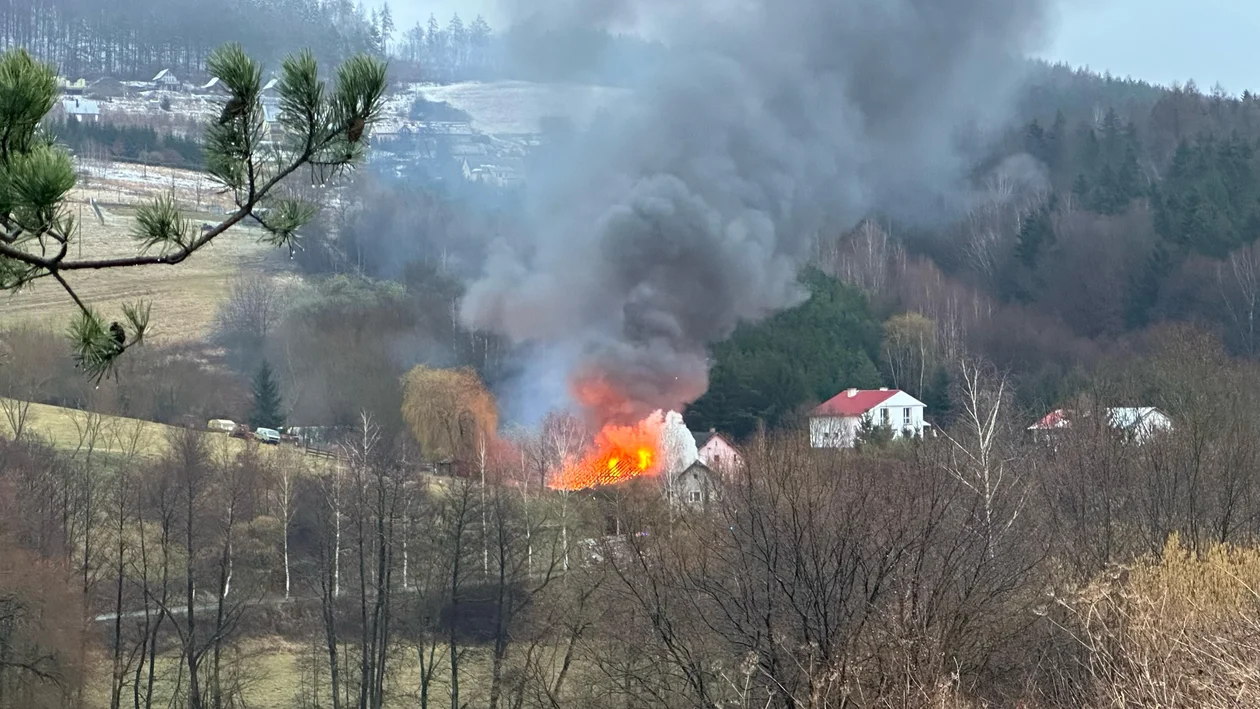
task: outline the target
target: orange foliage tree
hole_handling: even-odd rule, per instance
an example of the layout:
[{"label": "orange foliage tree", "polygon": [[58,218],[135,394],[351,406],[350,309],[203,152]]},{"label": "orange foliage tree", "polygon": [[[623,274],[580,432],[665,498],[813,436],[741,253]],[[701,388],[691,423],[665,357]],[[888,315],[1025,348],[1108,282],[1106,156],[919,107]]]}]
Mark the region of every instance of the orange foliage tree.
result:
[{"label": "orange foliage tree", "polygon": [[440,369],[419,365],[405,374],[402,413],[426,457],[433,459],[451,457],[467,461],[473,460],[477,454],[494,435],[498,426],[497,403],[472,368]]}]

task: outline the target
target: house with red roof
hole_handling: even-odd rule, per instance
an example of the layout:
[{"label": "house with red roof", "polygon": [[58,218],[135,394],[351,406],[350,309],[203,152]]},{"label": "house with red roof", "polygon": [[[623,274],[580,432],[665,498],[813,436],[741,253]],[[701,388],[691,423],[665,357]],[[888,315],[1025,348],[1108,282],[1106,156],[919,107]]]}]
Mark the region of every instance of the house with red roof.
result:
[{"label": "house with red roof", "polygon": [[691,432],[695,441],[699,460],[711,469],[719,472],[728,473],[737,469],[742,462],[742,457],[734,446],[721,434],[710,428],[708,432]]},{"label": "house with red roof", "polygon": [[[1157,408],[1148,406],[1137,407],[1109,407],[1100,409],[1101,418],[1112,429],[1124,435],[1127,439],[1141,444],[1161,432],[1172,430],[1173,424],[1169,416]],[[1089,419],[1092,412],[1088,410],[1077,412],[1070,409],[1055,409],[1027,428],[1035,441],[1052,441],[1057,433],[1070,429],[1074,419]]]},{"label": "house with red roof", "polygon": [[875,425],[886,426],[892,430],[894,437],[906,435],[921,437],[928,424],[924,420],[925,404],[901,390],[883,388],[876,390],[847,389],[817,407],[810,413],[810,436],[811,448],[852,448],[856,443],[863,419],[868,419]]}]

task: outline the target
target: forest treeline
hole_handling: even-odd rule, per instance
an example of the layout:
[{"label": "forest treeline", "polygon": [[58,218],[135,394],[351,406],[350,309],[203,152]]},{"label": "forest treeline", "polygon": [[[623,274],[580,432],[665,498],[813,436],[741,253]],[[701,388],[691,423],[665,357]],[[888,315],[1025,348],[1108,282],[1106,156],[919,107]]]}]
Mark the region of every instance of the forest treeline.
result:
[{"label": "forest treeline", "polygon": [[204,163],[200,141],[171,132],[160,132],[153,127],[120,125],[108,123],[52,120],[48,124],[48,129],[58,142],[65,145],[80,158],[114,160],[192,169],[200,169]]},{"label": "forest treeline", "polygon": [[67,76],[147,80],[163,69],[171,69],[178,77],[203,76],[210,51],[227,42],[240,42],[250,54],[274,68],[287,53],[310,47],[322,62],[335,63],[360,51],[393,56],[412,65],[413,78],[436,80],[471,78],[488,70],[490,29],[482,17],[470,18],[467,25],[456,15],[440,24],[436,18],[410,28],[396,27],[387,3],[380,11],[346,0],[175,0],[168,2],[145,0],[109,5],[78,0],[14,0],[0,5],[0,40],[6,46],[22,46],[41,59],[54,63]]},{"label": "forest treeline", "polygon": [[620,83],[655,66],[664,47],[631,37],[615,36],[602,32],[524,24],[496,34],[481,15],[440,17],[432,15],[410,27],[397,26],[388,3],[375,10],[349,0],[175,0],[136,0],[108,6],[81,0],[13,0],[0,4],[0,42],[9,47],[19,46],[56,65],[65,76],[147,81],[163,69],[170,69],[179,79],[202,78],[210,51],[226,42],[238,42],[267,66],[276,67],[286,54],[309,47],[323,63],[335,63],[360,51],[393,58],[395,76],[406,80],[443,82],[482,79],[561,80]]}]

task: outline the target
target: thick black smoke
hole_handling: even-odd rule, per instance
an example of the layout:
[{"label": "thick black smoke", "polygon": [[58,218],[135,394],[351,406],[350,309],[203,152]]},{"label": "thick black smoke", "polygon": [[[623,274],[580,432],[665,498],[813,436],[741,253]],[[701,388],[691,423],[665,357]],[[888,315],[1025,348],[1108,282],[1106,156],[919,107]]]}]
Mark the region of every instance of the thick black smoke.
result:
[{"label": "thick black smoke", "polygon": [[578,12],[576,0],[555,0],[543,13],[563,8],[559,18],[596,17],[651,24],[670,48],[667,66],[578,139],[565,171],[548,176],[530,196],[527,230],[497,244],[461,306],[464,322],[530,345],[542,358],[559,351],[578,399],[601,422],[638,420],[655,409],[680,409],[706,391],[708,345],[729,336],[736,326],[794,305],[805,297],[795,278],[819,234],[844,231],[870,212],[921,214],[961,193],[968,162],[960,146],[1000,121],[1023,65],[1022,57],[1042,35],[1044,3],[1025,0],[740,0],[661,3],[597,2],[595,12]]}]

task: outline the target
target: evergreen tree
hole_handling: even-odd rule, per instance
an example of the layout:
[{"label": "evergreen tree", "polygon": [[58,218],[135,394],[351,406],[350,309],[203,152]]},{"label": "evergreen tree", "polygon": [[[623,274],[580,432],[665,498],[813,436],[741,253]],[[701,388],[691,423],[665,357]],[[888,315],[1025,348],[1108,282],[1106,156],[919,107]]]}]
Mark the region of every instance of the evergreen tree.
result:
[{"label": "evergreen tree", "polygon": [[1126,206],[1131,201],[1140,197],[1142,192],[1140,172],[1136,150],[1131,146],[1129,146],[1117,172],[1116,179],[1116,186],[1117,194],[1123,201]]},{"label": "evergreen tree", "polygon": [[860,419],[855,441],[856,447],[860,450],[870,447],[877,448],[884,448],[894,439],[894,431],[890,425],[876,423],[873,417],[868,413]]},{"label": "evergreen tree", "polygon": [[800,277],[812,296],[800,306],[774,315],[759,323],[741,326],[730,338],[714,347],[709,391],[686,409],[687,422],[695,428],[718,427],[740,438],[753,433],[759,420],[772,427],[784,424],[808,406],[816,405],[848,387],[874,388],[882,385],[882,379],[873,359],[878,356],[883,331],[864,298],[858,291],[812,268]]},{"label": "evergreen tree", "polygon": [[437,70],[439,74],[443,74],[446,61],[446,35],[441,29],[436,17],[431,13],[427,23],[427,35],[426,39],[427,63]]},{"label": "evergreen tree", "polygon": [[467,55],[467,38],[464,26],[457,12],[448,23],[447,32],[447,37],[450,67],[455,71],[462,69],[465,63]]},{"label": "evergreen tree", "polygon": [[946,427],[950,422],[953,415],[953,406],[950,393],[951,381],[947,370],[943,367],[937,367],[930,383],[926,390],[924,400],[927,415],[937,427]]},{"label": "evergreen tree", "polygon": [[1025,133],[1024,150],[1031,155],[1042,162],[1048,164],[1049,162],[1049,153],[1046,133],[1035,118],[1028,126]]},{"label": "evergreen tree", "polygon": [[1057,174],[1064,166],[1064,157],[1067,144],[1067,120],[1062,110],[1059,110],[1047,136],[1047,155],[1046,162],[1052,173]]},{"label": "evergreen tree", "polygon": [[1084,173],[1078,173],[1078,174],[1072,185],[1072,192],[1079,202],[1087,205],[1090,193],[1090,184]]},{"label": "evergreen tree", "polygon": [[1113,108],[1108,108],[1101,125],[1101,151],[1103,160],[1108,163],[1114,163],[1119,160],[1123,153],[1123,128],[1120,120]]},{"label": "evergreen tree", "polygon": [[[848,372],[846,388],[856,388],[867,389],[878,388],[883,382],[878,368],[867,353],[859,351],[854,354],[854,360]],[[829,394],[834,392],[829,390]]]},{"label": "evergreen tree", "polygon": [[1123,210],[1127,202],[1122,196],[1118,185],[1116,176],[1110,164],[1105,164],[1099,172],[1096,183],[1091,192],[1087,204],[1088,208],[1101,214],[1117,214]]},{"label": "evergreen tree", "polygon": [[388,3],[384,3],[378,16],[379,32],[381,37],[383,50],[388,51],[389,45],[396,30],[390,7]]},{"label": "evergreen tree", "polygon": [[284,424],[284,416],[282,410],[282,401],[278,387],[269,364],[264,360],[253,381],[253,407],[249,417],[249,424],[253,429],[262,428],[280,429]]},{"label": "evergreen tree", "polygon": [[1097,136],[1093,128],[1085,123],[1078,125],[1077,134],[1077,165],[1081,172],[1090,177],[1099,168],[1101,150]]},{"label": "evergreen tree", "polygon": [[1136,276],[1131,283],[1127,300],[1125,317],[1127,327],[1134,329],[1140,328],[1149,324],[1151,311],[1157,303],[1164,278],[1173,270],[1173,255],[1162,240],[1156,246],[1148,258],[1144,268]]},{"label": "evergreen tree", "polygon": [[1053,196],[1050,203],[1031,213],[1024,221],[1018,234],[1015,249],[1015,255],[1022,265],[1028,269],[1035,269],[1040,255],[1043,249],[1056,240],[1052,216]]}]

